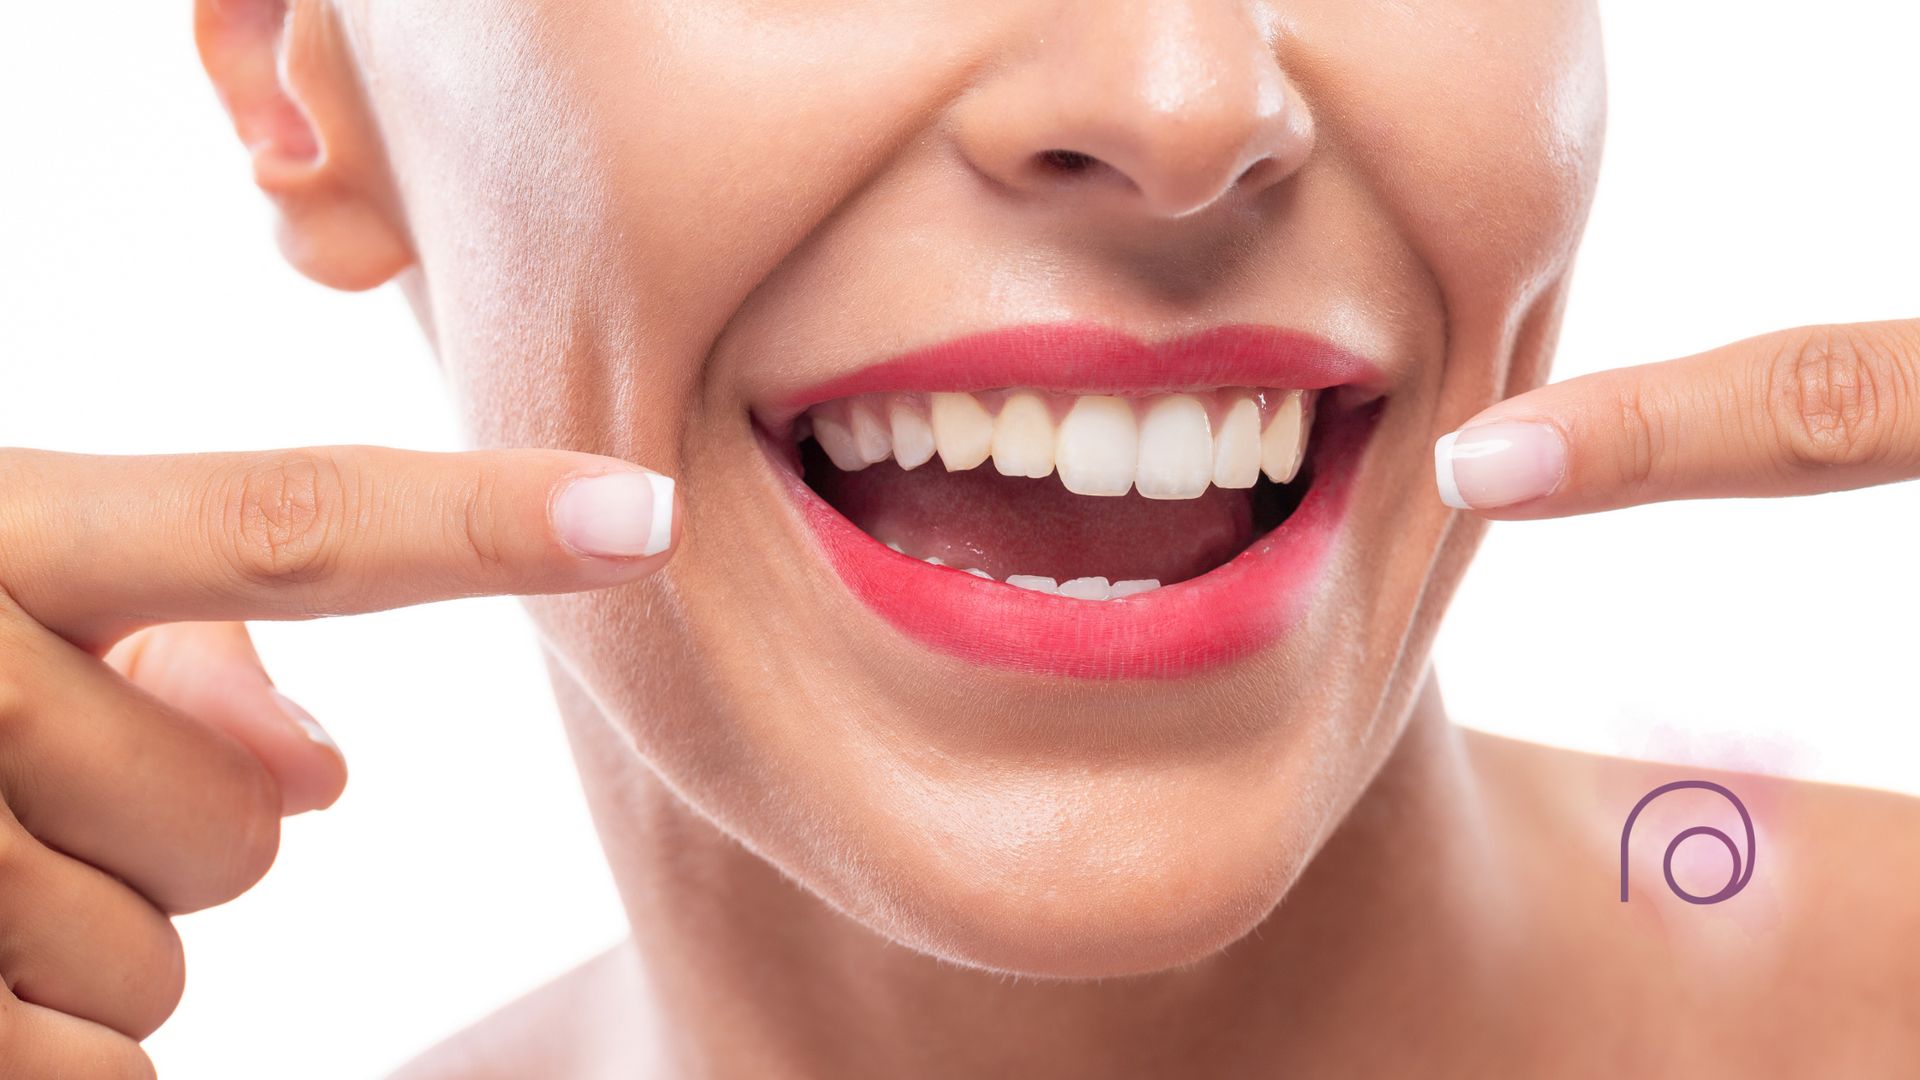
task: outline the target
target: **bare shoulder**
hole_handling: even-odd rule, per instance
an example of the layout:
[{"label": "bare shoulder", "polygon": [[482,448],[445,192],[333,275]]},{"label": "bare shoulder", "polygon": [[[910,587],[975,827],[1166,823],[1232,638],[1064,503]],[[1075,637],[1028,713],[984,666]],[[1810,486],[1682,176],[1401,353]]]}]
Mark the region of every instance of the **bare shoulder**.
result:
[{"label": "bare shoulder", "polygon": [[[1684,984],[1682,998],[1724,1001],[1719,1019],[1748,1032],[1792,1032],[1795,1045],[1847,1046],[1853,1076],[1899,1075],[1887,1053],[1920,1054],[1920,799],[1890,792],[1737,772],[1592,755],[1466,731],[1463,742],[1492,800],[1540,840],[1536,852],[1554,843],[1579,849],[1580,906],[1592,903],[1590,929],[1607,922],[1653,941]],[[1756,828],[1749,885],[1718,905],[1685,902],[1663,880],[1662,858],[1675,838],[1694,826],[1718,826],[1745,849],[1744,825],[1732,806],[1736,798]],[[1635,825],[1631,840],[1632,905],[1618,903],[1621,836],[1634,807],[1665,785],[1684,780],[1705,780],[1733,794],[1731,799],[1710,789],[1684,789],[1654,799]],[[1711,895],[1731,880],[1731,860],[1711,834],[1688,839],[1696,857],[1695,882],[1679,881],[1698,895]],[[1764,1035],[1750,1045],[1774,1043]]]},{"label": "bare shoulder", "polygon": [[651,1075],[643,1069],[654,1060],[655,1040],[644,1019],[648,1014],[648,997],[632,944],[629,940],[511,1003],[437,1045],[394,1073],[389,1080],[600,1080],[617,1076],[624,1080]]}]

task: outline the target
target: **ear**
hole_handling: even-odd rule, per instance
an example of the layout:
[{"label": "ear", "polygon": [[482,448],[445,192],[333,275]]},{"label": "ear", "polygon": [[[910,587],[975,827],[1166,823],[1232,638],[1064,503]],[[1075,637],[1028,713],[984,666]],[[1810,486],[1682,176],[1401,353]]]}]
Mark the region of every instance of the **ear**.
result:
[{"label": "ear", "polygon": [[322,284],[345,290],[363,290],[382,284],[413,263],[415,258],[379,130],[361,87],[356,58],[332,0],[195,0],[195,31],[202,62],[252,158],[256,183],[274,202],[280,215],[279,240],[283,254],[296,269]]}]

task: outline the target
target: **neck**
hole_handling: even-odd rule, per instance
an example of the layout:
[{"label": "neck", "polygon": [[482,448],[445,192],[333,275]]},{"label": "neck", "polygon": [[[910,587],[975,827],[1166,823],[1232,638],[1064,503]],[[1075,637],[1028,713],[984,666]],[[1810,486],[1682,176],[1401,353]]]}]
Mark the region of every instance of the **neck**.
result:
[{"label": "neck", "polygon": [[1291,1075],[1433,1073],[1442,1061],[1473,1062],[1515,991],[1499,983],[1517,955],[1502,882],[1510,876],[1481,809],[1477,778],[1430,680],[1418,697],[1402,739],[1351,813],[1257,931],[1203,962],[1173,971],[1093,982],[1037,981],[961,968],[901,948],[841,915],[722,833],[671,794],[589,702],[560,676],[561,697],[594,813],[625,903],[673,1075],[781,1077],[1245,1075],[1255,1070]]}]

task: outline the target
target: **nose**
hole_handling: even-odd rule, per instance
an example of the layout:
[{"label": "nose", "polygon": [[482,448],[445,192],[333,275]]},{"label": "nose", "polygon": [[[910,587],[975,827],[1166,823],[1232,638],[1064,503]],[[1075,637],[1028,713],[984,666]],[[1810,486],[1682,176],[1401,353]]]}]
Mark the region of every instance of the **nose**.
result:
[{"label": "nose", "polygon": [[961,150],[976,168],[1004,186],[1027,194],[1068,188],[1105,187],[1149,216],[1171,218],[1197,212],[1237,190],[1258,190],[1287,176],[1304,161],[1314,141],[1311,117],[1278,63],[1269,34],[1246,0],[1057,0],[1028,32],[1027,43],[958,102],[953,117]]}]

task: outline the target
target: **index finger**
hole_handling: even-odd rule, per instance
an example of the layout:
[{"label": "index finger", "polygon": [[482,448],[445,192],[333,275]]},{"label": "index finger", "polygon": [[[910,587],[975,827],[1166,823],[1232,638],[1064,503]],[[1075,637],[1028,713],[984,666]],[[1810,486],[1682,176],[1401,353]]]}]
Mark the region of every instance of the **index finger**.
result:
[{"label": "index finger", "polygon": [[1521,394],[1482,412],[1436,445],[1436,474],[1443,501],[1499,520],[1556,517],[1674,499],[1802,495],[1875,485],[1920,477],[1920,319],[1804,328],[1757,337],[1687,358],[1590,374]]},{"label": "index finger", "polygon": [[0,585],[37,621],[82,647],[98,651],[136,628],[160,622],[298,618],[364,612],[463,596],[584,591],[637,580],[664,564],[680,531],[671,480],[616,459],[563,451],[521,450],[440,454],[371,447],[331,447],[258,453],[109,458],[26,450],[0,450]]}]

